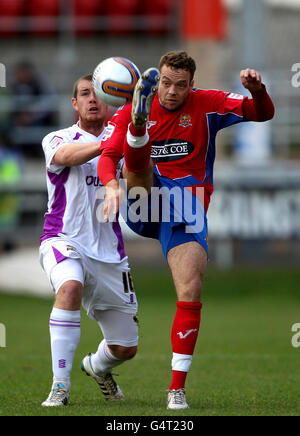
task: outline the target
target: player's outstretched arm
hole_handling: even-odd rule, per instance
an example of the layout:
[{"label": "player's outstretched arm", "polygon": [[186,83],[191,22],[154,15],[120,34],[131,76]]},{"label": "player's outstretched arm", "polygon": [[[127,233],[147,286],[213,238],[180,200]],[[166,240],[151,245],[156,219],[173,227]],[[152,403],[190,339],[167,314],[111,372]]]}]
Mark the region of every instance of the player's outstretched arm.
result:
[{"label": "player's outstretched arm", "polygon": [[81,165],[96,157],[100,155],[100,142],[95,142],[93,143],[74,143],[66,144],[59,148],[53,157],[52,162],[57,165],[61,165],[69,167]]},{"label": "player's outstretched arm", "polygon": [[252,96],[252,99],[246,100],[243,104],[243,109],[244,117],[249,121],[254,121],[261,122],[271,120],[274,116],[275,110],[274,105],[271,98],[267,92],[265,86],[262,82],[262,79],[260,73],[253,69],[248,68],[240,71],[240,76],[241,82],[245,88],[249,90]]}]

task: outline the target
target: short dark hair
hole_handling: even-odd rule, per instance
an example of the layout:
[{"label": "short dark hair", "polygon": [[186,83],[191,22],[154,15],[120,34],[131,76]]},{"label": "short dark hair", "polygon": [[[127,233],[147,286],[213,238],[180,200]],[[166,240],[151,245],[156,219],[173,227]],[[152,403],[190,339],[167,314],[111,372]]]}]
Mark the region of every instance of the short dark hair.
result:
[{"label": "short dark hair", "polygon": [[73,98],[77,98],[78,88],[79,82],[83,80],[91,81],[92,83],[92,74],[88,74],[88,75],[83,76],[78,79],[74,84],[73,89]]},{"label": "short dark hair", "polygon": [[183,69],[189,71],[191,75],[191,80],[193,80],[196,69],[196,64],[193,58],[186,53],[185,51],[171,51],[162,56],[160,60],[159,68],[160,72],[162,68],[165,65],[172,68],[177,69]]}]

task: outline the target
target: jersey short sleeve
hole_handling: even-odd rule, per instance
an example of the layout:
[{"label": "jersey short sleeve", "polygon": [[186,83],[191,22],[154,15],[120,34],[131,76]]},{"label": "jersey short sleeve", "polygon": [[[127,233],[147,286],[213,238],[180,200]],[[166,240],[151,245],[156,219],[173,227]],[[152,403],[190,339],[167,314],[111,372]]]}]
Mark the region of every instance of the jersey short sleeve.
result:
[{"label": "jersey short sleeve", "polygon": [[52,162],[54,156],[58,150],[62,146],[70,141],[65,133],[61,131],[57,131],[59,132],[54,132],[49,134],[44,138],[42,142],[42,146],[44,151],[46,162],[46,169],[53,173],[59,174],[63,170],[65,166],[61,165],[57,165]]}]

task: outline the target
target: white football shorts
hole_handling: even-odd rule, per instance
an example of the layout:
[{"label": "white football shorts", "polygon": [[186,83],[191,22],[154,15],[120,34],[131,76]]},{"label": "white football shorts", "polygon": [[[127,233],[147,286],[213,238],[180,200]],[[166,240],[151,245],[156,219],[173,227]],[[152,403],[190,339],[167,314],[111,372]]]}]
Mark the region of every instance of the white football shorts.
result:
[{"label": "white football shorts", "polygon": [[119,263],[105,263],[88,257],[77,247],[75,247],[73,243],[59,237],[55,237],[47,240],[42,243],[40,247],[40,263],[46,274],[53,290],[56,294],[60,288],[66,281],[73,280],[79,281],[83,287],[82,305],[91,319],[99,322],[99,312],[95,317],[95,311],[114,310],[136,316],[138,309],[138,303],[134,290],[127,258]]}]

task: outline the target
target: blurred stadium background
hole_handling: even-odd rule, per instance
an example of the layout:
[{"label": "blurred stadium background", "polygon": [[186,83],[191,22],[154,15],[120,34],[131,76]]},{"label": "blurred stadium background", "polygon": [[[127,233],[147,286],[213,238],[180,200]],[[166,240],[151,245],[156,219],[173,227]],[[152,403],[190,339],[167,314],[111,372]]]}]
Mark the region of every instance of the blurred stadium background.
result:
[{"label": "blurred stadium background", "polygon": [[[300,84],[297,80],[300,38],[300,0],[92,0],[0,0],[0,61],[1,65],[0,118],[0,288],[4,290],[30,289],[39,292],[43,286],[50,291],[38,263],[38,246],[47,199],[44,163],[40,140],[49,132],[72,124],[75,120],[70,101],[73,83],[80,76],[91,72],[100,61],[107,57],[119,55],[132,59],[142,69],[157,65],[162,54],[173,49],[187,49],[197,61],[196,87],[215,88],[241,93],[239,82],[239,70],[247,66],[259,69],[276,105],[275,119],[262,125],[252,124],[227,129],[219,135],[215,173],[215,191],[209,213],[210,264],[219,268],[258,266],[298,265],[300,252],[300,122]],[[165,267],[158,242],[135,237],[124,227],[127,249],[132,266]]]}]

